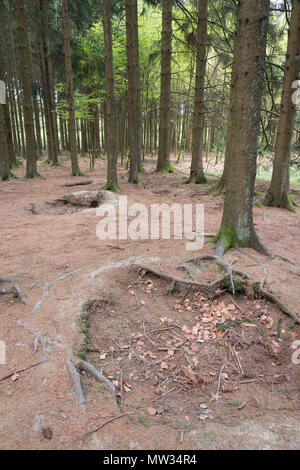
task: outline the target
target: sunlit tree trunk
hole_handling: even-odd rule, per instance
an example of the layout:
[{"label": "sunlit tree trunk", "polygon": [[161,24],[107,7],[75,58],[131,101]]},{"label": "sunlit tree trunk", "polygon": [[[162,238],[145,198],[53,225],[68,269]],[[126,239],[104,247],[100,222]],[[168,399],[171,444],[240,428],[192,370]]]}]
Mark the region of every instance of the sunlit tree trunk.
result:
[{"label": "sunlit tree trunk", "polygon": [[293,0],[289,31],[285,71],[282,94],[279,123],[277,131],[275,146],[275,156],[271,183],[264,202],[265,205],[269,206],[285,208],[293,211],[296,204],[290,196],[290,165],[291,147],[296,109],[296,104],[291,97],[295,91],[292,84],[299,78],[300,64],[300,0]]},{"label": "sunlit tree trunk", "polygon": [[226,191],[223,215],[221,227],[215,240],[218,242],[217,253],[221,255],[230,247],[240,245],[254,248],[260,251],[266,251],[259,241],[254,228],[253,219],[253,198],[256,172],[258,137],[260,128],[261,102],[264,71],[269,9],[269,0],[240,0],[237,15],[237,28],[234,55],[234,61],[237,65],[234,69],[232,77],[231,100],[232,137],[228,140],[227,145],[230,156],[228,163],[228,173],[226,183]]}]

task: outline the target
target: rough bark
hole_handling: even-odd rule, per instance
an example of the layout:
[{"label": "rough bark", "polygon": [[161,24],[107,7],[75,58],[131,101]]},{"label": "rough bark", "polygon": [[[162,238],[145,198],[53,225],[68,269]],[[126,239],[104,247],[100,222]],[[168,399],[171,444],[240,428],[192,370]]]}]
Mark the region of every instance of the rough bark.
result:
[{"label": "rough bark", "polygon": [[126,35],[127,57],[128,81],[128,115],[130,158],[129,183],[138,183],[138,173],[141,160],[141,146],[142,126],[141,113],[140,90],[140,78],[139,55],[138,28],[138,11],[137,0],[126,0],[125,4],[126,10]]},{"label": "rough bark", "polygon": [[5,105],[0,104],[0,181],[7,180],[8,180],[10,175],[9,164],[8,155],[7,142],[5,124],[4,109]]},{"label": "rough bark", "polygon": [[17,32],[20,67],[23,89],[23,105],[24,123],[26,139],[26,178],[33,178],[37,176],[36,155],[36,149],[34,129],[33,111],[31,95],[32,85],[32,71],[30,67],[30,54],[28,40],[25,13],[26,15],[24,0],[16,0],[16,10]]},{"label": "rough bark", "polygon": [[290,169],[291,147],[293,132],[293,127],[296,111],[296,104],[292,102],[292,94],[296,91],[292,88],[293,82],[299,79],[300,63],[300,0],[293,0],[292,5],[286,60],[279,122],[276,136],[275,149],[275,156],[271,183],[264,202],[265,206],[279,207],[288,209],[293,211],[295,204],[290,195]]},{"label": "rough bark", "polygon": [[222,222],[220,230],[215,240],[218,242],[217,251],[218,255],[233,246],[242,246],[249,247],[266,252],[264,248],[259,241],[254,229],[253,218],[253,198],[256,173],[258,136],[260,127],[261,103],[266,47],[266,38],[268,25],[269,5],[269,0],[240,0],[237,15],[237,29],[234,53],[234,59],[235,65],[232,76],[231,117],[231,131],[232,135],[227,142],[227,151],[230,156],[228,160],[228,175],[226,181],[226,192]]},{"label": "rough bark", "polygon": [[162,0],[162,35],[161,58],[161,81],[160,104],[160,114],[159,137],[159,146],[157,167],[157,171],[160,172],[171,170],[170,163],[170,116],[171,94],[171,66],[172,44],[172,0]]},{"label": "rough bark", "polygon": [[67,94],[69,109],[69,143],[71,156],[72,172],[72,176],[79,176],[82,174],[79,169],[77,149],[76,133],[75,110],[74,94],[73,87],[72,70],[71,57],[70,34],[69,20],[68,5],[68,0],[62,0],[62,17],[63,21],[64,41],[65,63],[66,80],[67,90]]},{"label": "rough bark", "polygon": [[112,39],[111,14],[111,0],[101,0],[104,37],[105,74],[106,93],[105,114],[105,142],[107,157],[107,180],[106,189],[113,190],[119,190],[117,174],[117,140],[116,117],[116,108],[114,90],[114,77],[113,62]]},{"label": "rough bark", "polygon": [[198,17],[197,40],[197,50],[196,75],[194,105],[193,125],[192,146],[192,159],[190,176],[190,180],[198,184],[208,182],[204,174],[202,157],[205,116],[204,101],[204,92],[206,65],[207,31],[207,0],[198,0]]}]

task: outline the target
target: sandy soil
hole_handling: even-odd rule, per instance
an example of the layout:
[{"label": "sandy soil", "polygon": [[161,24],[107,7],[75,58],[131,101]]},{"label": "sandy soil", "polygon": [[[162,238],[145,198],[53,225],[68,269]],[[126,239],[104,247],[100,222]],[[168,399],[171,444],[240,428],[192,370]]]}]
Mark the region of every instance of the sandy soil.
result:
[{"label": "sandy soil", "polygon": [[[158,406],[152,377],[145,377],[141,366],[133,359],[139,379],[130,378],[130,358],[126,354],[115,370],[105,369],[99,358],[112,344],[116,335],[124,341],[134,332],[144,333],[142,320],[158,324],[161,317],[171,317],[180,327],[193,319],[183,318],[174,309],[174,299],[182,299],[184,293],[170,294],[168,284],[151,277],[156,291],[146,292],[137,271],[132,268],[133,263],[158,265],[163,270],[173,269],[171,263],[189,256],[184,240],[123,242],[119,250],[96,238],[97,217],[95,210],[60,209],[46,203],[75,191],[101,189],[105,182],[105,161],[96,161],[96,172],[90,174],[87,161],[80,161],[87,178],[71,179],[68,161],[55,169],[39,163],[39,173],[46,179],[23,180],[24,169],[17,170],[18,179],[0,184],[0,277],[19,277],[18,283],[28,298],[28,306],[11,296],[0,296],[0,340],[5,341],[7,350],[7,365],[0,365],[0,377],[38,362],[47,354],[48,360],[42,364],[0,382],[0,449],[147,449],[295,449],[300,447],[299,411],[300,399],[299,366],[292,364],[292,340],[300,338],[299,326],[289,330],[291,321],[270,304],[260,301],[259,306],[274,323],[266,335],[271,341],[276,340],[276,327],[280,318],[287,338],[278,341],[282,355],[260,357],[249,367],[259,381],[237,386],[238,377],[225,370],[235,388],[228,394],[222,388],[219,400],[212,400],[218,381],[218,372],[208,385],[195,387],[189,384],[164,397]],[[299,314],[300,270],[300,215],[278,209],[254,207],[256,229],[261,239],[271,252],[283,258],[262,259],[268,268],[268,287],[295,313]],[[77,438],[119,412],[109,392],[90,377],[83,377],[83,383],[88,403],[82,407],[71,391],[72,386],[66,364],[69,357],[74,360],[85,339],[79,321],[83,304],[92,299],[98,299],[110,295],[111,302],[91,322],[91,336],[96,353],[88,352],[87,358],[107,374],[123,370],[131,391],[125,394],[124,411],[135,411],[135,415],[121,419],[82,440]],[[200,202],[205,204],[205,232],[216,233],[222,214],[222,200],[207,192],[209,186],[182,186],[182,173],[160,176],[153,174],[153,162],[149,161],[140,187],[127,185],[126,171],[120,168],[120,186],[131,202],[153,203],[176,202],[181,203]],[[230,252],[224,258],[237,260],[237,265],[247,272],[253,282],[263,276],[260,267],[240,253]],[[242,297],[237,299],[238,306],[248,314],[255,309],[256,303]],[[200,403],[212,409],[213,419],[199,420]],[[129,293],[129,284],[149,308],[136,309],[136,297]],[[93,180],[94,184],[84,187],[65,187],[71,183],[86,180]],[[215,355],[215,370],[223,359],[214,347],[209,351]],[[151,406],[156,410],[161,406],[161,412],[152,417],[147,410]],[[248,364],[247,346],[240,356]],[[187,162],[178,165],[179,170],[186,171]],[[221,300],[227,305],[233,304],[228,296]],[[212,247],[207,244],[201,252],[210,251]],[[238,409],[237,403],[247,403],[243,409]],[[151,338],[154,343],[162,341],[161,337]],[[259,182],[258,192],[267,186]]]}]

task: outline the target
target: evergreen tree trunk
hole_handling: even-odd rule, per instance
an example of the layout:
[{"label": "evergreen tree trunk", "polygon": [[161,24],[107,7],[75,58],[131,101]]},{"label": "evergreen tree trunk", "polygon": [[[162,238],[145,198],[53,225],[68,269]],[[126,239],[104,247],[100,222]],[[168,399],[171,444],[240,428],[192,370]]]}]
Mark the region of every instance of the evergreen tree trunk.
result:
[{"label": "evergreen tree trunk", "polygon": [[128,109],[130,160],[129,181],[131,183],[137,183],[139,167],[141,162],[142,132],[141,106],[140,93],[140,78],[139,55],[138,28],[138,11],[137,0],[125,0],[126,14],[126,33],[128,80]]},{"label": "evergreen tree trunk", "polygon": [[106,190],[119,190],[117,174],[117,145],[116,112],[116,106],[114,92],[114,79],[113,62],[112,39],[111,16],[111,0],[102,0],[102,13],[104,36],[105,77],[106,89],[105,116],[105,144],[107,156],[107,179]]},{"label": "evergreen tree trunk", "polygon": [[20,66],[23,88],[23,103],[24,123],[26,138],[26,178],[33,178],[37,176],[36,155],[36,149],[34,129],[33,112],[31,91],[32,89],[32,71],[30,68],[30,55],[27,32],[24,0],[16,0],[16,9],[17,31]]},{"label": "evergreen tree trunk", "polygon": [[231,115],[231,131],[234,138],[230,138],[227,144],[230,157],[228,161],[228,173],[226,181],[226,191],[223,215],[221,227],[215,240],[217,243],[217,254],[221,255],[232,246],[241,246],[250,247],[266,253],[265,249],[261,244],[255,232],[253,221],[253,198],[256,173],[257,151],[260,122],[262,90],[264,71],[269,9],[269,0],[240,0],[237,15],[237,28],[234,55],[234,61],[236,65],[232,78]]},{"label": "evergreen tree trunk", "polygon": [[62,17],[63,21],[64,41],[65,63],[67,93],[69,108],[69,141],[71,157],[72,171],[72,176],[79,176],[82,174],[79,169],[77,149],[76,133],[75,110],[74,95],[73,88],[72,71],[71,58],[70,35],[69,21],[68,6],[68,0],[62,0]]},{"label": "evergreen tree trunk", "polygon": [[7,104],[3,106],[3,108],[4,116],[7,142],[8,158],[10,168],[13,168],[17,166],[14,149],[13,142],[12,133],[12,129],[10,116],[8,104]]},{"label": "evergreen tree trunk", "polygon": [[276,138],[275,149],[275,156],[271,183],[264,202],[265,206],[279,207],[288,209],[293,211],[296,204],[290,196],[290,167],[291,147],[293,132],[293,128],[296,111],[296,103],[293,103],[292,96],[295,91],[292,86],[294,81],[299,78],[300,64],[300,0],[293,0],[288,40],[287,53],[281,103],[280,115]]},{"label": "evergreen tree trunk", "polygon": [[171,94],[171,66],[172,44],[172,0],[162,0],[162,36],[161,59],[161,81],[160,104],[160,115],[159,138],[159,146],[157,168],[158,172],[168,171],[171,170],[170,163],[170,116]]},{"label": "evergreen tree trunk", "polygon": [[5,105],[0,104],[0,181],[8,180],[10,176],[10,173],[8,157],[7,140],[6,135],[5,122],[4,113],[4,109],[3,109]]},{"label": "evergreen tree trunk", "polygon": [[192,146],[192,159],[190,177],[190,181],[193,181],[198,184],[208,182],[204,174],[202,157],[205,116],[204,101],[204,92],[206,65],[207,31],[207,0],[198,0],[198,18],[197,41],[197,51],[196,74],[194,108],[193,123]]}]

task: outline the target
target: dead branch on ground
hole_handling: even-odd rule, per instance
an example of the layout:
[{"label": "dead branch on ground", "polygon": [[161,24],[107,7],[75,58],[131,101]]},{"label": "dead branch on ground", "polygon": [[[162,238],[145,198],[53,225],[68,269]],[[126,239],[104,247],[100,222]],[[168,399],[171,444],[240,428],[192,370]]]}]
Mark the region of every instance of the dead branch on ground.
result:
[{"label": "dead branch on ground", "polygon": [[28,370],[32,368],[34,368],[46,362],[47,360],[47,358],[43,358],[42,360],[22,369],[15,371],[12,372],[6,375],[1,378],[0,377],[0,382],[5,380],[15,375],[19,374]]}]

